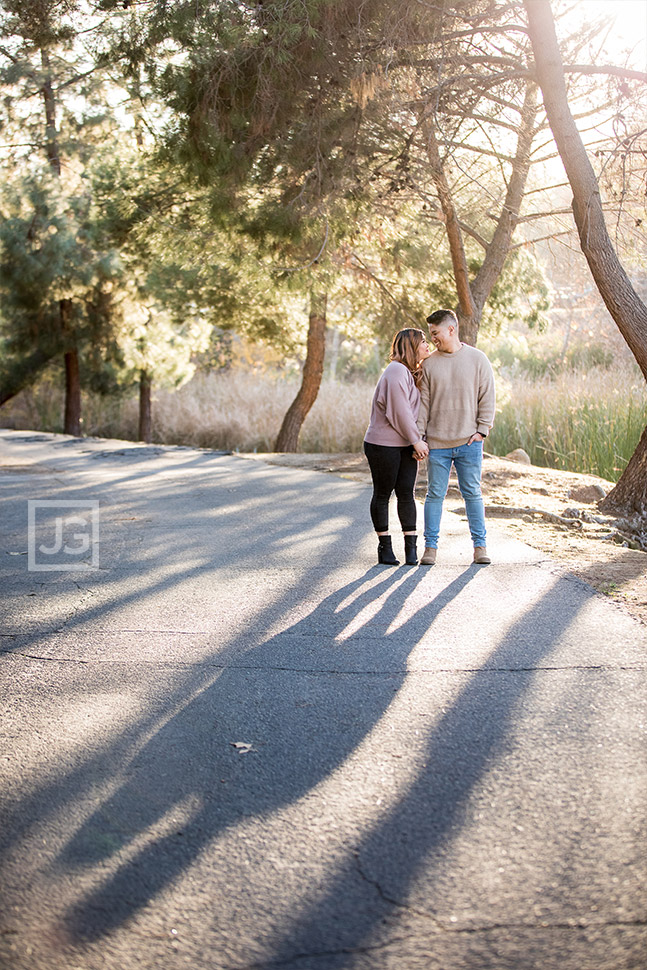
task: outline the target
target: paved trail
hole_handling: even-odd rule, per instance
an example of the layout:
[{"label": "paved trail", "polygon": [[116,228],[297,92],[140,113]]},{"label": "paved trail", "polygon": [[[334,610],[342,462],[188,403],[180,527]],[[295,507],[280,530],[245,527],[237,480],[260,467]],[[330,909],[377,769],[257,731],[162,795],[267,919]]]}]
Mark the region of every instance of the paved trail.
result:
[{"label": "paved trail", "polygon": [[[490,526],[491,567],[472,567],[465,521],[448,514],[438,566],[377,568],[367,511],[369,491],[359,483],[212,453],[2,431],[0,437],[1,551],[0,762],[1,970],[212,970],[287,967],[304,970],[643,970],[647,967],[647,692],[647,631],[618,608],[529,548]],[[99,569],[28,571],[27,500],[99,501]],[[34,508],[35,565],[79,562],[77,553],[38,551],[57,544],[53,517],[75,513]],[[83,542],[84,525],[66,522],[68,549]]]}]

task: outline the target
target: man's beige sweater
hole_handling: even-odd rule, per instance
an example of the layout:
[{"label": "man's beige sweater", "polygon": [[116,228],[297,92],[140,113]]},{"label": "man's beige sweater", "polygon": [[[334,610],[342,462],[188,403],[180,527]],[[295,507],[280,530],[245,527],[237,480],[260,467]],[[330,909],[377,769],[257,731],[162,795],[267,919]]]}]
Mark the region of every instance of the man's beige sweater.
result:
[{"label": "man's beige sweater", "polygon": [[420,388],[421,400],[417,424],[421,435],[425,435],[429,448],[451,448],[464,444],[476,432],[486,435],[494,424],[495,406],[494,377],[490,363],[484,353],[463,343],[459,351],[447,353],[436,350],[423,362],[423,374]]}]

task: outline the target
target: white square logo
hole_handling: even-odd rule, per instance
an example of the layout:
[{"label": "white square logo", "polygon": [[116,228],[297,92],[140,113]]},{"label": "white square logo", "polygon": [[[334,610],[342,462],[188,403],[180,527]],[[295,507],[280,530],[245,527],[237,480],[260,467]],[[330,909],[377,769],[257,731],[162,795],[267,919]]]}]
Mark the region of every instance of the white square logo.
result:
[{"label": "white square logo", "polygon": [[28,571],[89,571],[99,568],[99,500],[28,500]]}]

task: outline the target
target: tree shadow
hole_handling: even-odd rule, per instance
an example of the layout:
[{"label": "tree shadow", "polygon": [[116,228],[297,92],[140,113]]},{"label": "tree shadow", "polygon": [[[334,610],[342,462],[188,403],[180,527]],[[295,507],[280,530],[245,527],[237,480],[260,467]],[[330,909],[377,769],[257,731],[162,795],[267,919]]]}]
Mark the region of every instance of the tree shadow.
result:
[{"label": "tree shadow", "polygon": [[[219,834],[249,816],[259,817],[303,796],[341,765],[378,722],[405,678],[407,655],[441,610],[461,592],[478,572],[473,566],[463,571],[421,611],[391,633],[385,633],[426,573],[422,570],[387,570],[375,567],[340,589],[286,631],[247,651],[209,681],[145,743],[126,768],[127,779],[85,822],[59,856],[56,868],[67,876],[83,867],[95,867],[126,849],[131,853],[102,884],[77,903],[64,919],[70,940],[92,942],[125,922],[178,877]],[[199,807],[181,828],[136,848],[136,842],[189,796]],[[376,672],[388,674],[371,679],[370,685],[355,672],[339,671],[340,652],[349,659],[360,650],[362,671],[371,663]],[[356,623],[362,611],[369,611],[358,629],[375,633],[375,639],[338,641],[343,632]],[[286,669],[304,672],[297,698],[289,685]],[[241,757],[231,744],[249,740],[256,751]],[[304,660],[303,644],[309,647]]]},{"label": "tree shadow", "polygon": [[[443,903],[433,897],[434,884],[450,847],[468,820],[466,810],[471,795],[485,774],[503,754],[516,711],[535,677],[534,667],[547,657],[586,601],[586,593],[578,607],[555,613],[555,600],[568,580],[558,580],[553,588],[510,629],[488,659],[487,666],[476,672],[430,733],[420,773],[396,805],[363,838],[332,877],[327,888],[302,917],[270,945],[263,967],[304,962],[304,966],[325,965],[340,968],[354,965],[355,954],[388,944],[383,924],[393,912],[401,914],[408,905],[412,889],[422,875],[430,893],[424,906],[427,916],[433,917]],[[520,656],[520,642],[525,650]]]},{"label": "tree shadow", "polygon": [[[341,588],[280,633],[263,638],[262,631],[276,628],[276,618],[303,611],[317,596],[318,584],[334,582],[334,569],[348,554],[348,530],[342,525],[331,525],[324,558],[315,564],[301,561],[297,588],[287,575],[268,594],[272,604],[257,612],[248,610],[238,634],[222,644],[213,632],[203,659],[172,672],[166,689],[120,733],[83,755],[82,764],[60,764],[59,774],[17,805],[15,826],[5,828],[5,841],[84,800],[117,775],[124,781],[84,821],[58,856],[54,874],[66,884],[78,878],[77,902],[66,911],[65,924],[71,942],[92,943],[121,926],[190,869],[200,854],[224,831],[299,800],[344,763],[380,721],[405,681],[409,653],[432,628],[435,620],[481,570],[470,566],[413,616],[406,601],[425,577],[442,578],[442,571],[373,568]],[[429,736],[427,764],[393,809],[365,832],[357,850],[331,876],[329,884],[302,917],[274,932],[267,965],[319,951],[337,951],[342,960],[375,937],[382,915],[402,905],[423,870],[433,877],[436,853],[460,831],[469,796],[503,748],[514,711],[533,679],[532,667],[548,656],[589,595],[586,591],[555,616],[554,596],[566,581],[560,580],[548,595],[518,621],[492,649],[484,669],[473,676]],[[123,562],[101,582],[107,594],[100,602],[87,601],[65,622],[65,634],[89,632],[120,617],[120,611],[133,606],[148,610],[167,594],[180,595],[195,582],[257,565],[259,521],[266,531],[263,548],[273,563],[297,532],[307,537],[329,515],[339,514],[339,505],[326,480],[310,484],[306,503],[300,481],[288,486],[298,521],[278,507],[270,488],[261,487],[242,520],[240,509],[229,508],[231,483],[224,471],[222,493],[214,489],[180,515],[183,487],[179,468],[177,482],[137,492],[139,505],[166,525],[149,537],[149,561],[162,556],[171,541],[174,570],[166,575],[147,574],[146,562]],[[478,603],[468,597],[464,606],[470,617],[464,636],[489,636],[479,623]],[[106,676],[91,664],[80,681],[82,691],[105,690]],[[127,664],[110,676],[111,690],[126,689],[133,673]],[[168,821],[189,796],[192,800],[190,815],[171,827]],[[235,556],[231,547],[206,548],[222,534],[235,535]],[[273,473],[258,470],[247,475],[252,484],[274,482]],[[240,755],[232,742],[250,742],[256,751]],[[40,641],[44,631],[36,630],[18,645]],[[217,519],[203,517],[220,498]],[[297,683],[285,672],[300,672],[302,678]]]},{"label": "tree shadow", "polygon": [[[322,478],[309,486],[308,502],[303,500],[303,486],[291,469],[275,469],[238,459],[247,476],[236,483],[230,464],[219,468],[219,454],[186,458],[170,477],[156,478],[156,469],[142,468],[107,483],[87,484],[70,483],[57,489],[57,499],[99,498],[101,517],[101,571],[27,573],[27,563],[21,561],[22,570],[5,571],[0,655],[28,649],[51,634],[88,630],[99,621],[104,629],[128,607],[141,605],[143,611],[149,603],[213,572],[215,580],[221,568],[232,574],[235,570],[266,565],[286,566],[286,546],[299,546],[294,535],[310,536],[329,517],[339,517],[339,503]],[[315,564],[305,557],[303,581],[308,589],[314,577],[347,555],[340,526],[330,526],[328,553]],[[26,604],[36,604],[25,596],[37,597],[39,601],[58,596],[66,598],[68,608],[53,620],[42,610],[32,631],[25,632]],[[24,531],[27,520],[26,500],[22,494],[14,499],[20,530]],[[192,481],[192,504],[187,504],[182,476],[193,468],[198,473]],[[132,555],[134,537],[141,538],[143,555],[136,560]],[[246,505],[244,517],[234,498],[239,489]],[[124,484],[138,488],[117,497],[114,490]],[[283,502],[276,502],[275,483],[278,475]],[[263,529],[262,554],[259,562],[259,521]],[[156,571],[161,562],[168,566],[165,576]],[[292,500],[290,516],[285,515],[285,504]],[[288,606],[295,597],[282,596]],[[80,601],[79,592],[91,594]],[[222,541],[233,535],[235,542]],[[104,464],[113,463],[110,454]]]},{"label": "tree shadow", "polygon": [[578,566],[576,575],[586,582],[598,583],[602,574],[610,587],[617,583],[618,586],[627,581],[647,576],[647,553],[642,551],[626,549],[620,550],[614,558],[602,557],[591,564]]}]

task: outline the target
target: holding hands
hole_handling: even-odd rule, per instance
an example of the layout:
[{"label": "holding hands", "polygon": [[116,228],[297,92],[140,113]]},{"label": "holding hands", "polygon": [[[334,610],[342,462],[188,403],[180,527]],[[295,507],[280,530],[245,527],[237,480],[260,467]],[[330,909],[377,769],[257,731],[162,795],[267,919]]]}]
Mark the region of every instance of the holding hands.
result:
[{"label": "holding hands", "polygon": [[413,444],[413,454],[415,459],[419,461],[425,460],[428,456],[429,452],[429,448],[426,442],[422,438]]}]

